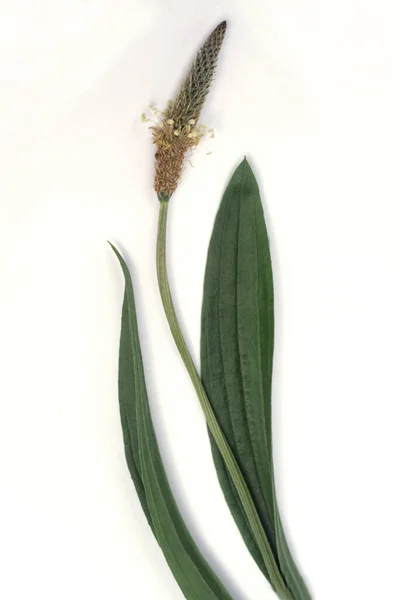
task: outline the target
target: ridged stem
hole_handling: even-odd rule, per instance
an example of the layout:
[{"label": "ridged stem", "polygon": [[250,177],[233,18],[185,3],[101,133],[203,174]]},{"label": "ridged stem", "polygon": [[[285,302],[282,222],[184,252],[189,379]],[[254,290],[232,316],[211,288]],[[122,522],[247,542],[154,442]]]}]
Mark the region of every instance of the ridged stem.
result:
[{"label": "ridged stem", "polygon": [[228,471],[235,487],[269,575],[272,586],[280,599],[285,600],[294,600],[285,583],[276,561],[252,498],[239,466],[235,458],[223,432],[219,425],[180,328],[173,302],[168,279],[166,256],[167,219],[169,200],[160,198],[160,205],[157,240],[157,274],[160,293],[165,313],[176,345],[194,386],[206,419],[207,424],[226,465]]}]

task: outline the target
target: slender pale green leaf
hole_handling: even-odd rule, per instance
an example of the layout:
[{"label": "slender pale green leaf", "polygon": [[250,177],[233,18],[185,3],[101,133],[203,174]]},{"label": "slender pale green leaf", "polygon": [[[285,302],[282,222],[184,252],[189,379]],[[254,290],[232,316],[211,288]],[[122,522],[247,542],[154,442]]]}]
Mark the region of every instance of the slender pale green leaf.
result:
[{"label": "slender pale green leaf", "polygon": [[[268,239],[258,185],[248,162],[245,158],[233,175],[224,195],[216,219],[210,244],[205,277],[202,319],[201,357],[203,381],[218,420],[226,436],[246,481],[280,570],[295,600],[308,600],[310,595],[294,563],[286,542],[277,506],[273,470],[271,418],[271,391],[274,336],[274,308],[272,271]],[[213,439],[211,438],[214,459],[220,482],[230,508],[246,544],[263,573],[268,577],[260,553],[225,465]]]},{"label": "slender pale green leaf", "polygon": [[188,531],[182,518],[170,488],[159,450],[152,422],[146,388],[138,331],[133,288],[128,268],[119,252],[112,246],[122,268],[125,279],[125,293],[122,313],[119,370],[119,398],[121,419],[127,463],[145,514],[174,576],[184,595],[189,600],[232,600],[232,598],[199,551]]}]

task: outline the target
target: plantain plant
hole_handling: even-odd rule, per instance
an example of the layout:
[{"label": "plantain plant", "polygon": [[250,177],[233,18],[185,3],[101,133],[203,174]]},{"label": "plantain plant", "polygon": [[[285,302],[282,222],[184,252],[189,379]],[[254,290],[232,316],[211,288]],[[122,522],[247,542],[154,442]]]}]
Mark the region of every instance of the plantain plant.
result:
[{"label": "plantain plant", "polygon": [[[159,217],[156,254],[158,283],[163,306],[174,340],[196,391],[209,429],[214,460],[220,483],[229,507],[250,552],[279,598],[287,600],[307,600],[311,597],[297,569],[286,542],[277,505],[272,457],[271,390],[274,337],[274,313],[272,271],[268,239],[257,183],[246,158],[235,172],[225,192],[217,217],[209,248],[203,298],[201,348],[201,378],[196,368],[182,333],[172,299],[167,273],[167,222],[169,202],[180,181],[188,151],[193,150],[208,130],[199,124],[199,117],[215,73],[218,57],[226,32],[225,20],[215,28],[198,53],[174,101],[169,102],[159,121],[151,127],[156,150],[154,187],[159,201]],[[199,552],[187,531],[173,498],[158,449],[147,399],[137,328],[132,285],[128,269],[118,251],[114,248],[124,273],[126,286],[122,317],[119,372],[119,399],[127,462],[147,519],[186,598],[230,599],[228,593]]]}]

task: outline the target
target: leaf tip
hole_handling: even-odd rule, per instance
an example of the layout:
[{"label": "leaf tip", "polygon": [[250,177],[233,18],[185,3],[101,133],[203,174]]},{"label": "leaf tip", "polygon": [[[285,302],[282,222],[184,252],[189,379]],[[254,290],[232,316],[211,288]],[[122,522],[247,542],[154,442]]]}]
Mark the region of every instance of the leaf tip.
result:
[{"label": "leaf tip", "polygon": [[252,170],[248,159],[247,160],[247,155],[244,155],[243,161],[242,161],[240,166],[251,171]]},{"label": "leaf tip", "polygon": [[114,253],[118,255],[119,253],[116,247],[108,240],[107,241],[107,242],[110,246],[114,252]]},{"label": "leaf tip", "polygon": [[118,259],[122,267],[124,262],[122,257],[120,253],[116,247],[108,240],[107,241],[107,242],[111,247],[114,253]]}]

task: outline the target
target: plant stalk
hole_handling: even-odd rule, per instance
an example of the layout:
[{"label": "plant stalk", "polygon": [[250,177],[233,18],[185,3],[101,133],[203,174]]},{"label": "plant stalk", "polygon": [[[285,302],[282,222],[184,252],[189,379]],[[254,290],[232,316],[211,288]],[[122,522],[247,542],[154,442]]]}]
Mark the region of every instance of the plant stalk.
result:
[{"label": "plant stalk", "polygon": [[159,198],[160,202],[157,241],[157,249],[156,254],[158,283],[163,306],[170,329],[176,345],[194,386],[211,433],[224,460],[228,471],[236,489],[254,537],[259,549],[271,581],[271,585],[281,600],[294,600],[283,578],[276,561],[249,490],[236,460],[215,415],[180,328],[173,302],[168,279],[166,256],[167,219],[168,214],[169,198]]}]

